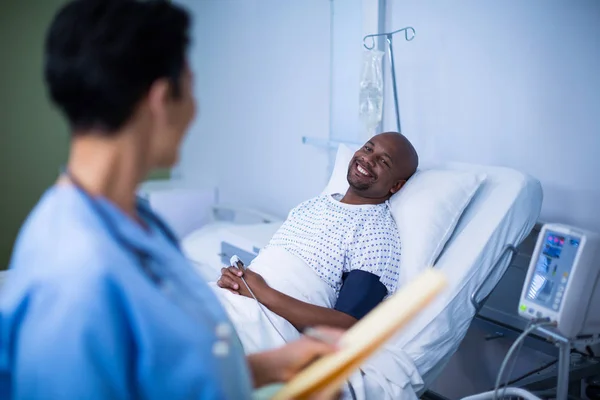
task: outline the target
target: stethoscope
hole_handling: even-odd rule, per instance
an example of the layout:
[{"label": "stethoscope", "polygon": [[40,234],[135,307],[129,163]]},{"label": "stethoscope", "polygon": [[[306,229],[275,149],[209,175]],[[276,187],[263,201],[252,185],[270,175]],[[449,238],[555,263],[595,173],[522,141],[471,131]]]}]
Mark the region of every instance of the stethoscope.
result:
[{"label": "stethoscope", "polygon": [[[67,168],[63,168],[62,172],[69,180],[73,186],[103,223],[109,234],[112,237],[123,247],[138,259],[140,267],[147,277],[155,284],[160,287],[163,282],[163,277],[159,276],[150,266],[152,257],[148,252],[133,245],[119,230],[104,208],[98,202],[84,187],[81,183]],[[158,229],[161,234],[179,251],[181,251],[179,246],[177,237],[167,225],[155,214],[143,206],[142,207],[139,201],[136,205],[136,210],[142,220]]]},{"label": "stethoscope", "polygon": [[[136,257],[141,270],[160,291],[177,303],[195,318],[203,319],[208,318],[216,324],[222,324],[221,318],[217,316],[212,308],[208,307],[208,311],[191,303],[187,299],[194,298],[198,301],[206,301],[189,280],[177,274],[171,273],[169,269],[160,266],[160,261],[149,252],[136,246],[119,230],[117,225],[99,201],[90,194],[80,182],[68,169],[63,169],[63,173],[70,181],[73,186],[83,198],[88,205],[103,223],[108,233],[123,249]],[[139,217],[150,227],[158,230],[158,235],[162,234],[170,245],[181,255],[183,259],[187,259],[181,250],[177,237],[164,221],[160,218],[147,207],[143,206],[140,200],[135,207]],[[182,295],[183,290],[189,297]]]},{"label": "stethoscope", "polygon": [[[200,302],[208,301],[193,283],[193,279],[186,278],[184,274],[194,275],[193,271],[181,270],[174,272],[161,263],[156,256],[132,243],[118,228],[114,220],[100,202],[89,193],[76,177],[67,169],[63,167],[63,173],[70,181],[73,186],[83,198],[87,204],[102,222],[108,233],[123,249],[136,257],[141,270],[157,288],[194,318],[203,321],[209,320],[217,326],[225,324],[220,315],[211,307],[197,307],[197,303],[190,303],[190,299]],[[158,231],[183,259],[187,260],[180,247],[177,237],[165,222],[161,219],[139,200],[135,207],[138,215],[149,227]],[[230,336],[225,334],[216,334],[222,338]]]},{"label": "stethoscope", "polygon": [[[193,279],[190,283],[185,276],[171,273],[163,268],[164,276],[157,272],[152,266],[161,264],[152,254],[136,246],[121,232],[113,219],[99,201],[90,194],[80,182],[66,167],[62,172],[68,179],[87,204],[102,222],[110,236],[121,246],[137,258],[142,271],[156,286],[165,295],[180,306],[184,312],[205,325],[208,320],[215,329],[213,340],[213,355],[218,358],[229,361],[217,363],[214,367],[220,370],[222,376],[227,376],[230,372],[231,365],[228,363],[233,359],[229,355],[244,353],[232,353],[228,350],[233,346],[237,346],[241,349],[242,345],[228,320],[223,320],[215,311],[213,307],[198,307],[197,301],[206,301],[193,286]],[[139,200],[136,205],[136,210],[140,218],[153,229],[157,229],[185,260],[186,259],[179,245],[178,238],[163,220],[162,220]],[[182,292],[187,292],[185,296]]]}]

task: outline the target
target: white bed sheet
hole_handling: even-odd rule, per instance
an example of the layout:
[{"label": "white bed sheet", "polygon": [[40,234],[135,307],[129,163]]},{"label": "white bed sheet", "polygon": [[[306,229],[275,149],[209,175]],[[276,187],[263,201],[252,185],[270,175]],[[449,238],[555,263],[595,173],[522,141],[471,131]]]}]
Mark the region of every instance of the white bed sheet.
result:
[{"label": "white bed sheet", "polygon": [[216,281],[220,275],[220,271],[223,266],[221,259],[221,243],[225,241],[245,251],[252,253],[255,247],[261,249],[268,244],[269,241],[276,231],[281,225],[283,221],[264,223],[240,225],[229,222],[220,221],[209,224],[187,235],[180,243],[182,250],[188,259],[194,263],[195,268],[206,281]]},{"label": "white bed sheet", "polygon": [[404,377],[388,375],[393,369],[383,360],[387,351],[367,362],[362,371],[367,373],[360,391],[368,398],[414,398],[430,386],[443,369],[462,341],[475,314],[475,310],[470,301],[471,295],[490,274],[488,281],[479,293],[481,297],[487,296],[498,282],[508,266],[508,255],[499,268],[493,269],[495,262],[507,244],[518,245],[529,233],[538,219],[542,204],[543,194],[539,181],[529,175],[507,168],[454,163],[442,166],[449,169],[477,171],[485,173],[487,178],[464,213],[434,268],[444,272],[448,280],[448,288],[430,304],[425,311],[416,316],[389,344],[388,349],[392,349],[403,361]]}]

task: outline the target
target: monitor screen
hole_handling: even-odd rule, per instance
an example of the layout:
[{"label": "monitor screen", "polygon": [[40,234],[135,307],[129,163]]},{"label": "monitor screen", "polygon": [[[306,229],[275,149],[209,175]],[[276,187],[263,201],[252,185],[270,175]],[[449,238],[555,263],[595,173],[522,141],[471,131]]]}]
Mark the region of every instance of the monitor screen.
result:
[{"label": "monitor screen", "polygon": [[527,299],[543,307],[556,311],[560,308],[565,290],[581,240],[579,237],[561,234],[550,231],[546,231],[539,257],[535,266],[535,270],[529,283],[527,294]]}]

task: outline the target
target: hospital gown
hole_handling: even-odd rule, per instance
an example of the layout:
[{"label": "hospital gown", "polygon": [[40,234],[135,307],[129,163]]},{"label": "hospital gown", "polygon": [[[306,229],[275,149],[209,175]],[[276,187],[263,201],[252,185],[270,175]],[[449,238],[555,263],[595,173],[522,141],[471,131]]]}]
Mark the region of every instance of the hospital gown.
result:
[{"label": "hospital gown", "polygon": [[376,275],[387,290],[388,296],[396,291],[399,278],[401,247],[398,229],[393,219],[387,202],[374,205],[352,205],[340,202],[342,196],[338,194],[320,196],[302,203],[291,211],[287,219],[271,240],[268,247],[281,247],[300,258],[306,263],[335,291],[339,292],[342,286],[344,273],[356,270],[364,271]]},{"label": "hospital gown", "polygon": [[[360,319],[388,295],[396,290],[400,265],[400,238],[387,203],[375,205],[350,205],[340,202],[341,195],[333,196],[320,196],[301,204],[291,211],[287,219],[268,244],[252,262],[249,268],[260,274],[273,289],[306,303],[337,310]],[[233,294],[214,283],[213,288],[236,327],[246,352],[251,353],[272,349],[299,337],[299,332],[290,322],[268,309],[257,304],[254,299]]]},{"label": "hospital gown", "polygon": [[[192,269],[177,248],[150,222],[149,233],[106,200],[98,199],[97,204],[106,219],[102,220],[83,195],[71,186],[50,188],[30,216],[18,238],[8,280],[0,293],[0,398],[45,399],[117,399],[134,398],[159,399],[246,399],[251,397],[251,382],[241,345],[226,315],[213,293]],[[136,251],[143,251],[150,256],[146,265],[162,277],[161,284],[154,283],[144,271]],[[106,221],[110,222],[122,239],[122,244],[107,229]]]}]

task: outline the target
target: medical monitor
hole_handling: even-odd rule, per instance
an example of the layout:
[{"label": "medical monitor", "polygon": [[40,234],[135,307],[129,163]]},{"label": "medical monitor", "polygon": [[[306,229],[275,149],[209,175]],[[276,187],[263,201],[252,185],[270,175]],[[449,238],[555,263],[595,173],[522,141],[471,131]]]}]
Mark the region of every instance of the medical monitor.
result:
[{"label": "medical monitor", "polygon": [[555,224],[545,224],[541,230],[529,266],[527,275],[520,299],[519,314],[526,319],[547,318],[556,324],[556,331],[570,340],[588,335],[600,334],[600,287],[599,283],[600,269],[600,235],[565,225]]}]

